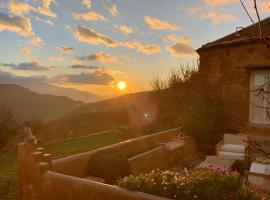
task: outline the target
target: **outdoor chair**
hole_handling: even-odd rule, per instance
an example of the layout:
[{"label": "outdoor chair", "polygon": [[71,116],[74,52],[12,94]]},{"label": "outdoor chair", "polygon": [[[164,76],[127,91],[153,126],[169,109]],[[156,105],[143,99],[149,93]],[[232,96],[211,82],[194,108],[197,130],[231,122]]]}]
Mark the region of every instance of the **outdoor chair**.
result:
[{"label": "outdoor chair", "polygon": [[245,162],[244,163],[245,169],[246,169],[249,163],[249,155],[250,153],[249,146],[245,141],[249,140],[247,135],[239,134],[224,134],[223,139],[223,141],[219,142],[216,146],[216,154],[219,156],[236,159],[236,160]]},{"label": "outdoor chair", "polygon": [[257,163],[256,161],[251,164],[250,171],[245,171],[245,181],[249,183],[252,186],[264,188],[265,190],[270,191],[270,164]]}]

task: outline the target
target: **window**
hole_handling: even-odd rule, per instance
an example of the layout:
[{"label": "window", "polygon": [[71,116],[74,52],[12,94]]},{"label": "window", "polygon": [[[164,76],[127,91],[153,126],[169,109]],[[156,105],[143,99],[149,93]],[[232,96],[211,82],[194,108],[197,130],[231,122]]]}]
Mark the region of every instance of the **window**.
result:
[{"label": "window", "polygon": [[267,108],[270,107],[270,71],[255,71],[251,73],[250,90],[251,90],[250,95],[250,122],[260,124],[266,124],[270,123],[270,118],[269,120],[270,113],[270,109]]}]

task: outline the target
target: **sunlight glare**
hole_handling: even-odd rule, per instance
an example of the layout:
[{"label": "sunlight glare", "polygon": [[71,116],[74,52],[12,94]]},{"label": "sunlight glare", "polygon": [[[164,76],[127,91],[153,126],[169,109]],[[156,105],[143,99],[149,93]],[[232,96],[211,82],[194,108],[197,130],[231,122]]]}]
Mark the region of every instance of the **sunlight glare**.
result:
[{"label": "sunlight glare", "polygon": [[125,81],[119,81],[117,84],[117,88],[121,91],[125,90],[127,87],[127,85]]}]

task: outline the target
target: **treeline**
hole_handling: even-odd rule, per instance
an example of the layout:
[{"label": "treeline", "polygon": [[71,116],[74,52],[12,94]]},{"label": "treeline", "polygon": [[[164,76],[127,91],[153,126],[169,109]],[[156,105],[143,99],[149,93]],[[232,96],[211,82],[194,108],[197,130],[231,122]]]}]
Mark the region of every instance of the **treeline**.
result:
[{"label": "treeline", "polygon": [[28,119],[24,119],[24,120],[16,118],[9,108],[5,106],[0,106],[0,155],[6,152],[16,148],[17,143],[23,140],[22,135],[24,124],[27,120],[31,125],[31,129],[33,134],[34,134],[38,133],[42,126],[44,125],[42,121],[37,118],[33,117]]},{"label": "treeline", "polygon": [[229,116],[225,112],[222,100],[217,96],[209,94],[205,85],[204,78],[198,71],[198,67],[181,66],[172,69],[166,80],[163,80],[159,78],[154,79],[151,83],[152,89],[152,98],[157,102],[159,110],[158,116],[154,123],[150,126],[153,130],[164,130],[176,127],[181,127],[182,132],[189,135],[192,135],[198,142],[206,144],[213,144],[220,140],[224,131],[225,125],[227,120],[225,116]]}]

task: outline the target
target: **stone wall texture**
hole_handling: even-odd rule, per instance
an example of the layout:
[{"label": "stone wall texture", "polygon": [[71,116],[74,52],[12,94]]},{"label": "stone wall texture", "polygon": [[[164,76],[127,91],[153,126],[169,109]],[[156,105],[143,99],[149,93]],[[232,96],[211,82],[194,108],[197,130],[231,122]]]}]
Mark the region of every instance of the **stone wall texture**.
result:
[{"label": "stone wall texture", "polygon": [[106,147],[80,154],[56,160],[51,160],[52,155],[44,153],[44,149],[38,147],[34,144],[24,144],[22,143],[18,145],[18,158],[20,190],[20,200],[96,200],[169,200],[165,198],[138,192],[134,192],[115,186],[96,182],[84,179],[85,176],[88,176],[87,168],[89,159],[93,153],[100,151],[105,151],[109,153],[112,151],[116,151],[130,158],[131,172],[136,175],[142,172],[147,172],[155,168],[165,168],[171,164],[173,164],[185,155],[196,151],[196,147],[194,141],[189,137],[176,139],[183,142],[183,146],[175,151],[171,152],[166,149],[163,143],[174,140],[176,135],[179,133],[179,128],[166,131],[130,140]]},{"label": "stone wall texture", "polygon": [[[247,122],[249,117],[250,79],[250,74],[251,70],[259,69],[261,65],[270,66],[270,51],[264,44],[254,43],[246,44],[228,45],[221,45],[209,48],[202,48],[198,50],[200,57],[200,66],[199,70],[202,78],[202,84],[204,84],[205,91],[207,95],[216,95],[222,98],[225,104],[225,107],[229,114],[228,113],[230,119],[226,129],[230,132],[237,132],[241,131]],[[252,65],[256,66],[253,68],[246,68]]]}]

